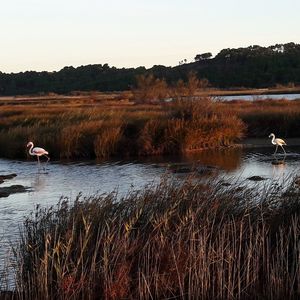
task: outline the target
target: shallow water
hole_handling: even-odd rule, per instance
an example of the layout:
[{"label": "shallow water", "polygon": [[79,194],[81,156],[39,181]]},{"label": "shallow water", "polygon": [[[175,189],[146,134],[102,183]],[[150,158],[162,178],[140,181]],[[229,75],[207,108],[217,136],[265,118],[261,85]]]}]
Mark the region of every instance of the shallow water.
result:
[{"label": "shallow water", "polygon": [[247,101],[260,100],[273,99],[277,100],[282,99],[293,100],[300,99],[300,94],[269,94],[267,95],[238,95],[226,96],[222,96],[216,97],[219,99],[223,101],[238,100],[249,100]]},{"label": "shallow water", "polygon": [[[161,176],[168,173],[168,164],[179,163],[191,163],[200,166],[214,166],[217,176],[222,176],[224,180],[234,177],[250,186],[254,184],[267,184],[273,180],[277,180],[281,185],[289,175],[297,175],[300,161],[300,145],[286,147],[288,155],[284,156],[278,149],[278,155],[272,156],[274,149],[268,140],[258,141],[252,139],[251,144],[257,147],[243,148],[233,148],[224,150],[208,151],[193,154],[183,157],[158,157],[128,161],[116,161],[98,162],[94,161],[76,162],[50,162],[39,169],[35,161],[16,161],[0,159],[0,175],[5,174],[16,173],[17,177],[5,181],[0,187],[20,184],[31,188],[29,192],[18,194],[13,194],[6,198],[0,198],[0,264],[1,266],[9,248],[9,242],[13,243],[18,235],[18,229],[24,217],[32,211],[37,203],[43,206],[55,205],[61,196],[67,196],[74,200],[80,191],[85,195],[91,195],[97,193],[107,193],[115,190],[120,196],[125,195],[128,191],[140,189],[146,185],[155,182],[159,182]],[[256,183],[246,179],[253,175],[263,177],[267,180]],[[186,174],[170,173],[177,178],[185,178]]]}]

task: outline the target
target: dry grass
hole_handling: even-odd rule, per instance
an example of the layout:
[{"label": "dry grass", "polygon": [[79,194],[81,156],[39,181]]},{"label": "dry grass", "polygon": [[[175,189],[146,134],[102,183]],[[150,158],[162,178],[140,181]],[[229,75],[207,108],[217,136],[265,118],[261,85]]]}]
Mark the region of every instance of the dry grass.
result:
[{"label": "dry grass", "polygon": [[147,104],[136,104],[128,100],[131,96],[127,94],[95,94],[89,95],[68,97],[34,98],[0,100],[1,109],[0,114],[0,157],[15,158],[26,158],[25,146],[29,139],[44,147],[50,152],[52,158],[104,158],[115,156],[170,154],[192,151],[196,151],[206,148],[214,148],[225,147],[233,144],[244,136],[253,137],[266,137],[272,132],[283,137],[298,137],[300,130],[300,101],[276,100],[271,100],[216,102],[209,98],[198,98],[190,97],[186,100],[177,100],[169,103]]},{"label": "dry grass", "polygon": [[245,101],[235,101],[223,105],[229,105],[235,115],[236,114],[247,126],[247,136],[252,137],[265,137],[272,132],[273,132],[283,137],[299,137],[300,127],[300,101],[296,100],[293,101],[281,99],[283,100],[267,100]]},{"label": "dry grass", "polygon": [[[115,155],[148,155],[176,153],[230,145],[242,136],[245,128],[243,124],[236,116],[229,114],[221,107],[207,98],[201,101],[185,100],[180,100],[168,104],[164,103],[155,105],[145,104],[138,104],[134,105],[129,101],[116,100],[97,98],[94,94],[92,98],[64,97],[55,99],[11,100],[0,100],[1,107],[0,118],[0,157],[15,158],[26,158],[25,144],[30,140],[48,150],[52,158],[105,158]],[[182,108],[185,113],[178,113]]]},{"label": "dry grass", "polygon": [[139,192],[133,191],[123,198],[118,200],[116,193],[86,198],[78,197],[74,204],[70,205],[66,199],[62,199],[58,206],[46,210],[38,208],[25,222],[21,234],[20,244],[16,251],[17,259],[17,283],[16,294],[21,299],[223,299],[298,299],[300,294],[300,247],[299,234],[300,194],[299,189],[293,185],[283,191],[282,187],[274,185],[264,190],[251,190],[233,183],[229,188],[216,181],[204,184],[191,179],[181,184],[164,179],[159,186],[150,186]]}]

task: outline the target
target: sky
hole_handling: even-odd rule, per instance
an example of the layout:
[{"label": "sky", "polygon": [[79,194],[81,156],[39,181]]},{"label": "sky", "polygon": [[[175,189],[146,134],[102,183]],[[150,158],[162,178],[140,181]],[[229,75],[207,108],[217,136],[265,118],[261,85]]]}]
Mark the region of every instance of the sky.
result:
[{"label": "sky", "polygon": [[104,0],[0,0],[0,71],[6,73],[26,71],[57,71],[66,66],[76,66],[91,64],[102,64],[107,63],[111,66],[122,67],[136,67],[140,66],[151,67],[155,65],[175,66],[182,60],[192,61],[197,54],[209,52],[215,55],[224,48],[246,47],[252,45],[268,46],[273,44],[291,42],[300,43],[300,0],[205,0]]}]

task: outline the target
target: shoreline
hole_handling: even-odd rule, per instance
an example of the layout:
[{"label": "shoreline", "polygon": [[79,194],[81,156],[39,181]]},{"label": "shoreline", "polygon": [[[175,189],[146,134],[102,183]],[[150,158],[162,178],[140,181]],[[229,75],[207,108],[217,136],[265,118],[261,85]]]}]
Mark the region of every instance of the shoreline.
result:
[{"label": "shoreline", "polygon": [[203,91],[199,91],[195,94],[198,96],[206,96],[204,95],[211,96],[235,96],[256,95],[270,95],[275,94],[273,95],[284,94],[296,94],[300,93],[300,87],[295,87],[291,88],[272,88],[250,89],[208,89]]},{"label": "shoreline", "polygon": [[[125,91],[109,91],[105,92],[99,91],[92,91],[88,92],[82,91],[78,92],[78,94],[74,95],[72,93],[60,94],[53,93],[45,94],[18,95],[8,96],[4,96],[0,95],[0,101],[23,100],[23,101],[34,100],[58,100],[58,98],[61,100],[80,100],[84,99],[88,100],[92,97],[99,96],[111,98],[113,99],[115,95],[124,95],[128,96],[128,92],[130,95],[131,93],[130,89]],[[262,88],[242,88],[226,89],[208,88],[201,90],[196,91],[195,96],[234,96],[257,95],[265,95],[292,94],[300,94],[300,86],[299,86],[289,88],[287,87],[278,88],[274,87]]]}]

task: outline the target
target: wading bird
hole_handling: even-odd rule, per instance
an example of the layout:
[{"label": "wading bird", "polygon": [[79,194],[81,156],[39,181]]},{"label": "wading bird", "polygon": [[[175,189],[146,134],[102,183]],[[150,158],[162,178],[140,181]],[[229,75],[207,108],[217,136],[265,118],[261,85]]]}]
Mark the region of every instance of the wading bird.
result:
[{"label": "wading bird", "polygon": [[27,145],[27,147],[30,147],[29,152],[29,154],[33,156],[37,156],[38,161],[39,165],[40,163],[39,157],[41,156],[44,156],[48,158],[47,163],[50,159],[51,158],[46,155],[50,154],[44,149],[39,147],[34,147],[34,144],[31,142],[30,141]]},{"label": "wading bird", "polygon": [[286,152],[283,147],[283,145],[287,145],[285,141],[279,138],[275,138],[275,136],[272,132],[269,136],[270,139],[272,136],[272,141],[271,141],[273,145],[276,145],[276,149],[274,153],[275,155],[276,153],[279,145],[283,150],[286,155]]}]

